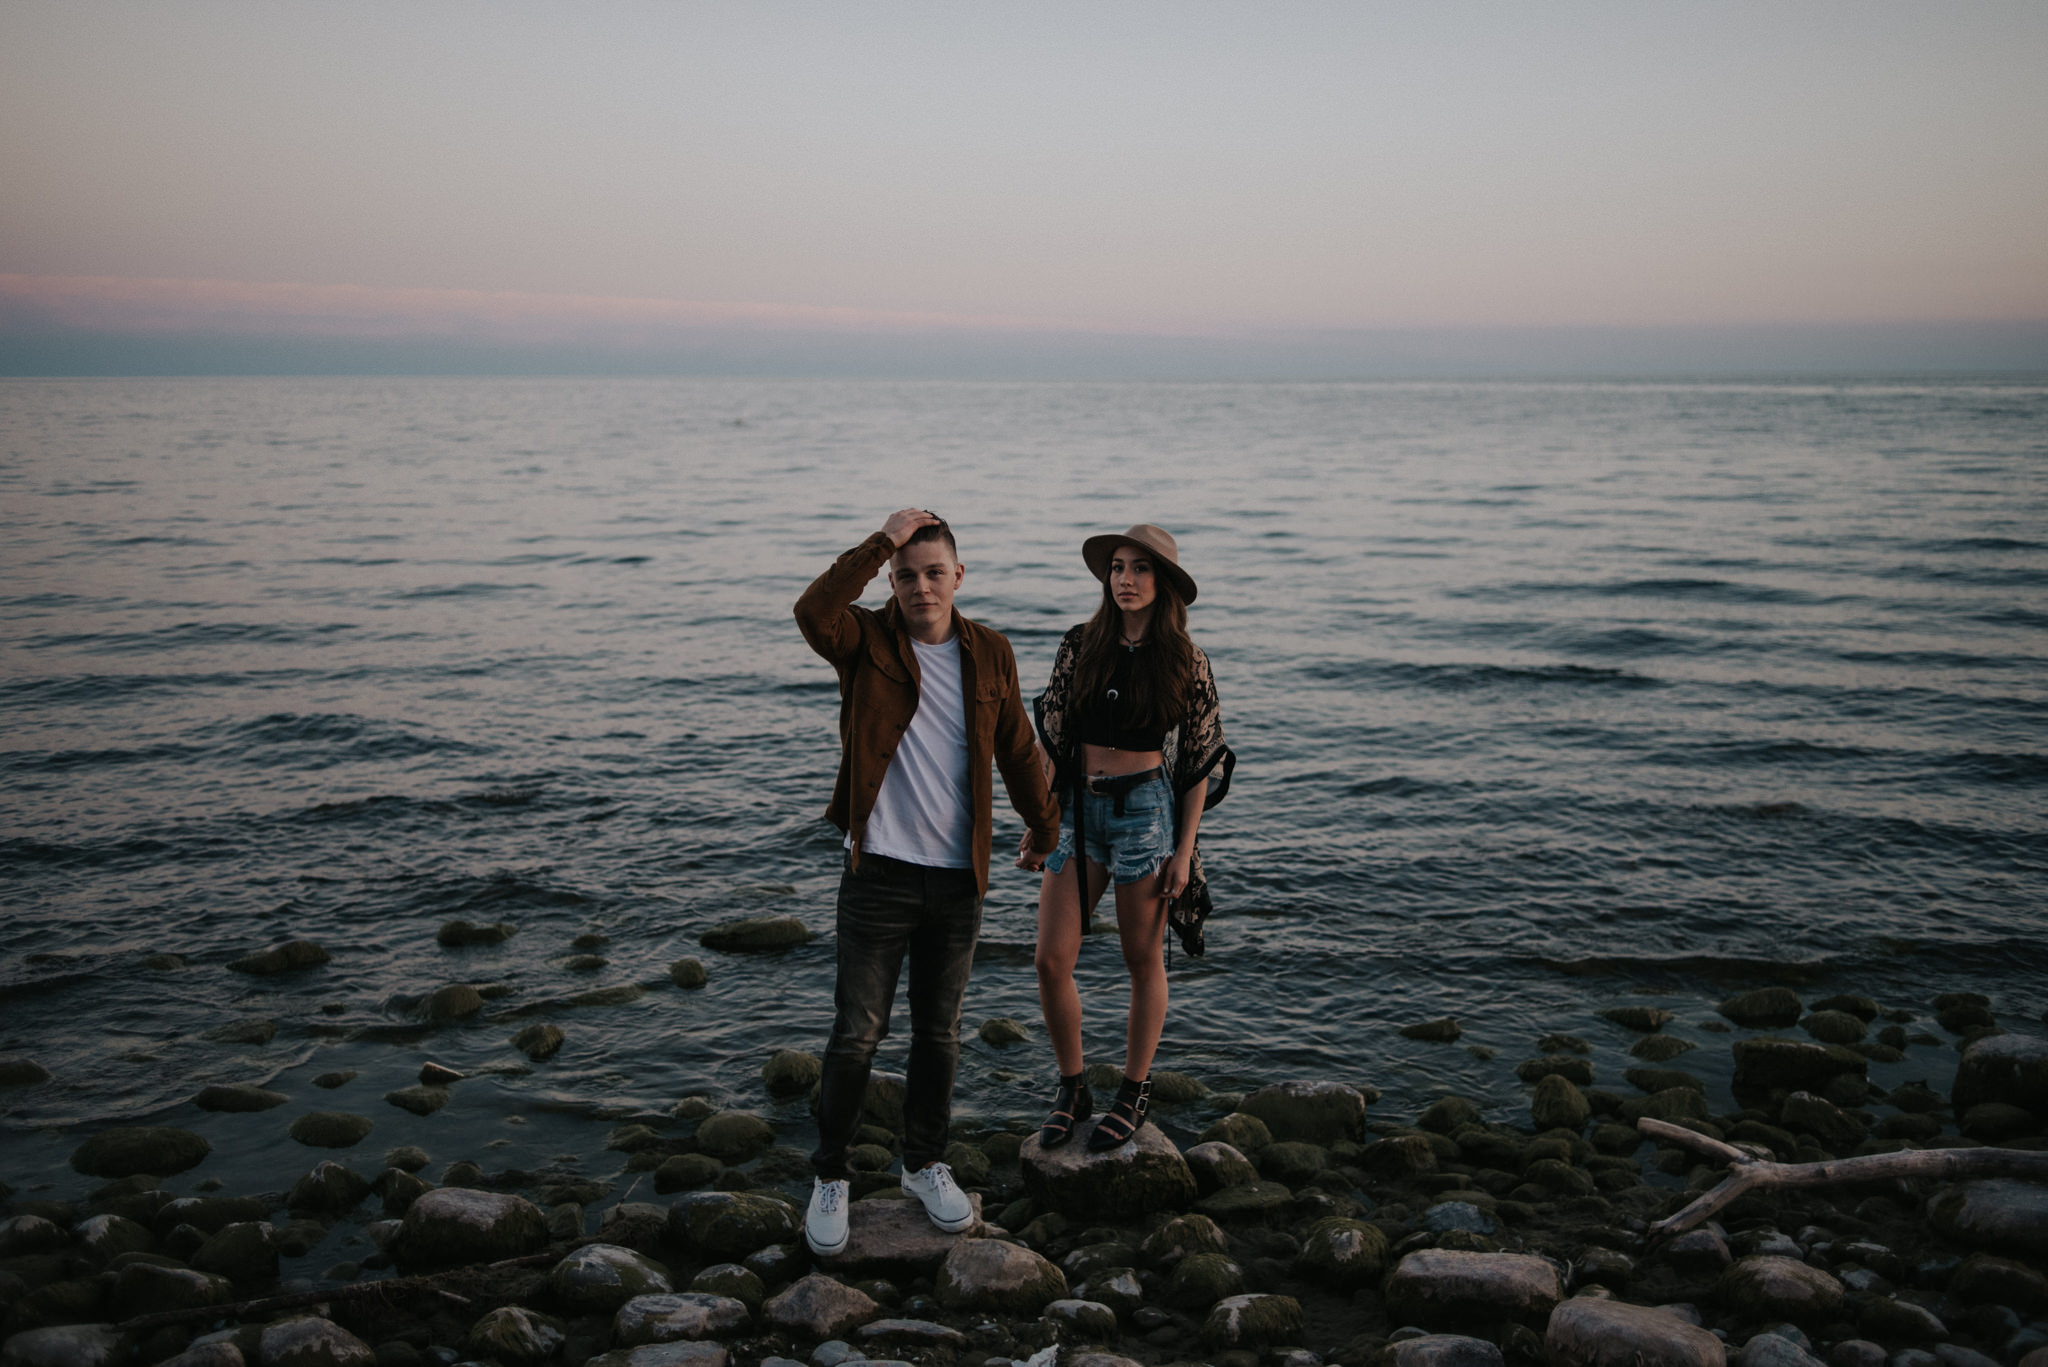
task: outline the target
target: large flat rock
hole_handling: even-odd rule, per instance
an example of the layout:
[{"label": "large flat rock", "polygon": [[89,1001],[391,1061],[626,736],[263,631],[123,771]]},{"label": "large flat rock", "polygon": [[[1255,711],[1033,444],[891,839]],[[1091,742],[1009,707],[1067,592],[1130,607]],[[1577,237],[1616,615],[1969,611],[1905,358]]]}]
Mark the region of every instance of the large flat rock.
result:
[{"label": "large flat rock", "polygon": [[1098,1221],[1129,1220],[1154,1211],[1184,1209],[1197,1198],[1197,1185],[1192,1171],[1180,1151],[1155,1125],[1147,1124],[1127,1144],[1107,1152],[1090,1152],[1086,1145],[1094,1122],[1085,1122],[1065,1145],[1046,1150],[1035,1133],[1024,1141],[1019,1157],[1027,1190],[1041,1208],[1055,1210],[1070,1217]]},{"label": "large flat rock", "polygon": [[1957,1114],[1983,1102],[2000,1102],[2023,1108],[2038,1115],[2048,1113],[2048,1040],[2011,1033],[1977,1039],[1963,1051],[1952,1093],[1953,1104]]},{"label": "large flat rock", "polygon": [[1716,1335],[1665,1310],[1596,1297],[1576,1297],[1557,1306],[1550,1316],[1545,1337],[1546,1358],[1557,1367],[1726,1367],[1726,1348]]},{"label": "large flat rock", "polygon": [[1388,1277],[1382,1291],[1395,1323],[1411,1323],[1424,1328],[1466,1331],[1476,1326],[1515,1321],[1533,1326],[1544,1324],[1564,1293],[1560,1271],[1555,1264],[1534,1255],[1431,1249],[1407,1254]]},{"label": "large flat rock", "polygon": [[2038,1257],[2048,1257],[2048,1186],[2014,1179],[1986,1179],[1943,1189],[1929,1201],[1928,1215],[1937,1230],[1953,1240],[1975,1249],[2000,1249]]},{"label": "large flat rock", "polygon": [[922,1203],[912,1198],[877,1197],[855,1201],[848,1206],[849,1244],[843,1253],[817,1259],[820,1265],[836,1273],[861,1277],[899,1273],[931,1273],[959,1241],[983,1235],[981,1194],[968,1194],[975,1222],[962,1232],[948,1234],[934,1226]]}]

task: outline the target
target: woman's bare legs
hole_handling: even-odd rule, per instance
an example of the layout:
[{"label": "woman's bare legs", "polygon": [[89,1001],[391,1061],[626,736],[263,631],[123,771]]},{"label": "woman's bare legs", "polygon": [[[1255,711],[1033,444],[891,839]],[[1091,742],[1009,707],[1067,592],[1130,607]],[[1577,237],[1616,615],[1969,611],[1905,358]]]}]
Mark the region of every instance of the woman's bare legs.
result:
[{"label": "woman's bare legs", "polygon": [[[1080,904],[1078,880],[1071,866],[1064,866],[1059,873],[1043,872],[1038,907],[1038,929],[1035,958],[1042,1012],[1061,1076],[1073,1076],[1083,1070],[1082,1007],[1073,976],[1083,936],[1083,915]],[[1108,881],[1106,869],[1076,853],[1076,858],[1084,858],[1088,879],[1090,908],[1098,901]],[[1122,924],[1123,888],[1118,888],[1119,928]]]},{"label": "woman's bare legs", "polygon": [[[1167,905],[1159,891],[1159,873],[1134,883],[1117,885],[1116,895],[1119,935],[1131,988],[1124,1071],[1126,1078],[1135,1080],[1149,1077],[1162,1032],[1169,992],[1162,951]],[[1076,1041],[1078,1058],[1078,1012]]]}]

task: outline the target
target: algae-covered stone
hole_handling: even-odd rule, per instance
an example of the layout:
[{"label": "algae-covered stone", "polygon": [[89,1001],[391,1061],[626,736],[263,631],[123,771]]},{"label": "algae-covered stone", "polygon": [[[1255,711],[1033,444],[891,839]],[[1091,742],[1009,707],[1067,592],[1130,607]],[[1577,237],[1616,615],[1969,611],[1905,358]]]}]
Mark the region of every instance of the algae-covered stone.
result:
[{"label": "algae-covered stone", "polygon": [[352,1147],[366,1137],[373,1128],[373,1122],[366,1117],[345,1112],[315,1111],[303,1114],[294,1120],[289,1129],[290,1137],[300,1143],[310,1146],[334,1148]]},{"label": "algae-covered stone", "polygon": [[706,1118],[698,1126],[694,1140],[700,1150],[729,1164],[743,1163],[758,1157],[774,1144],[773,1127],[758,1115],[743,1111],[723,1111]]},{"label": "algae-covered stone", "polygon": [[549,1023],[534,1023],[526,1026],[511,1038],[511,1044],[536,1062],[552,1059],[561,1047],[565,1038],[564,1032],[557,1026]]},{"label": "algae-covered stone", "polygon": [[1591,1116],[1590,1104],[1577,1086],[1562,1076],[1553,1073],[1538,1082],[1531,1104],[1531,1114],[1537,1130],[1565,1129],[1576,1133],[1582,1130]]},{"label": "algae-covered stone", "polygon": [[1284,1215],[1294,1199],[1290,1189],[1279,1183],[1261,1179],[1216,1191],[1196,1202],[1196,1211],[1217,1221],[1228,1224],[1259,1223],[1269,1222]]},{"label": "algae-covered stone", "polygon": [[[155,1241],[149,1230],[136,1220],[113,1214],[99,1214],[79,1223],[72,1232],[81,1250],[94,1261],[103,1265],[124,1253],[150,1250]],[[19,1220],[32,1220],[38,1217],[28,1216],[0,1222],[0,1254],[4,1254],[9,1242],[7,1235],[9,1228]],[[59,1237],[46,1248],[33,1250],[37,1252],[55,1251],[69,1242],[54,1224],[44,1221]]]},{"label": "algae-covered stone", "polygon": [[789,1243],[796,1235],[796,1218],[788,1205],[769,1197],[747,1192],[696,1192],[683,1196],[671,1205],[666,1223],[672,1240],[694,1251],[720,1259],[744,1257],[769,1244]]},{"label": "algae-covered stone", "polygon": [[1197,1144],[1185,1152],[1184,1157],[1195,1179],[1198,1193],[1204,1196],[1225,1187],[1241,1185],[1258,1179],[1259,1173],[1247,1157],[1231,1145],[1218,1141]]},{"label": "algae-covered stone", "polygon": [[1567,1054],[1554,1054],[1525,1060],[1515,1068],[1517,1076],[1523,1083],[1536,1084],[1546,1077],[1554,1075],[1563,1077],[1581,1087],[1590,1087],[1594,1080],[1593,1066],[1588,1059]]},{"label": "algae-covered stone", "polygon": [[1665,1309],[1630,1304],[1618,1300],[1581,1296],[1561,1303],[1550,1316],[1544,1340],[1545,1355],[1555,1367],[1726,1367],[1726,1351],[1722,1341],[1709,1331]]},{"label": "algae-covered stone", "polygon": [[451,948],[502,943],[516,934],[516,928],[507,922],[475,924],[465,920],[457,919],[445,922],[437,932],[436,939],[439,946]]},{"label": "algae-covered stone", "polygon": [[251,1084],[215,1084],[202,1088],[192,1100],[199,1109],[211,1112],[245,1113],[266,1110],[286,1103],[290,1099],[286,1094]]},{"label": "algae-covered stone", "polygon": [[267,1044],[276,1036],[278,1029],[276,1022],[268,1018],[257,1017],[233,1021],[203,1031],[200,1037],[213,1043],[259,1045]]},{"label": "algae-covered stone", "polygon": [[1286,1295],[1253,1293],[1226,1297],[1213,1306],[1202,1327],[1202,1341],[1214,1350],[1256,1348],[1297,1341],[1303,1327],[1302,1309],[1298,1301]]},{"label": "algae-covered stone", "polygon": [[1367,1106],[1364,1096],[1354,1088],[1335,1082],[1290,1082],[1263,1087],[1246,1097],[1237,1109],[1264,1122],[1274,1139],[1299,1141],[1329,1146],[1344,1141],[1358,1142],[1365,1133]]},{"label": "algae-covered stone", "polygon": [[1350,1290],[1377,1281],[1386,1268],[1390,1249],[1384,1232],[1375,1225],[1344,1217],[1325,1217],[1310,1225],[1293,1266],[1297,1275]]},{"label": "algae-covered stone", "polygon": [[978,1030],[979,1038],[991,1047],[1004,1048],[1026,1042],[1030,1037],[1028,1030],[1016,1020],[1004,1017],[985,1020]]},{"label": "algae-covered stone", "polygon": [[1622,1103],[1619,1112],[1620,1121],[1632,1126],[1639,1120],[1645,1118],[1674,1122],[1689,1120],[1709,1120],[1710,1114],[1703,1092],[1694,1087],[1676,1087],[1629,1099]]},{"label": "algae-covered stone", "polygon": [[1735,1088],[1824,1089],[1830,1080],[1845,1073],[1861,1077],[1867,1074],[1868,1060],[1844,1046],[1797,1041],[1773,1036],[1761,1036],[1736,1042],[1732,1048],[1736,1065],[1734,1081]]},{"label": "algae-covered stone", "polygon": [[374,1350],[339,1325],[318,1316],[306,1316],[273,1323],[262,1329],[260,1356],[263,1367],[375,1367],[377,1359]]},{"label": "algae-covered stone", "polygon": [[[548,1273],[548,1287],[558,1302],[572,1313],[610,1313],[637,1297],[668,1293],[674,1289],[663,1266],[650,1258],[626,1248],[602,1243],[585,1245],[570,1252]],[[654,1339],[639,1339],[631,1342],[646,1342]]]},{"label": "algae-covered stone", "polygon": [[822,1075],[822,1062],[816,1055],[806,1051],[785,1049],[774,1052],[761,1068],[764,1087],[771,1096],[782,1097],[800,1095],[819,1082]]},{"label": "algae-covered stone", "polygon": [[351,1211],[369,1193],[369,1182],[343,1165],[330,1160],[318,1164],[295,1184],[287,1195],[287,1205],[292,1211],[339,1215]]},{"label": "algae-covered stone", "polygon": [[707,948],[724,952],[774,952],[804,944],[813,938],[813,932],[795,917],[786,915],[762,915],[726,921],[703,932],[699,941]]},{"label": "algae-covered stone", "polygon": [[446,985],[427,996],[418,1007],[419,1013],[432,1023],[445,1024],[468,1018],[482,1010],[483,998],[474,986],[459,983]]},{"label": "algae-covered stone", "polygon": [[724,1173],[725,1163],[707,1154],[687,1153],[672,1156],[663,1161],[654,1171],[654,1184],[656,1192],[663,1195],[692,1190],[711,1185]]},{"label": "algae-covered stone", "polygon": [[450,1096],[449,1088],[442,1086],[416,1084],[393,1090],[385,1094],[384,1100],[389,1104],[419,1116],[431,1115],[445,1106]]},{"label": "algae-covered stone", "polygon": [[1651,1064],[1662,1064],[1697,1047],[1694,1042],[1672,1035],[1659,1033],[1646,1036],[1633,1044],[1628,1053]]},{"label": "algae-covered stone", "polygon": [[52,1078],[49,1071],[33,1059],[22,1055],[0,1056],[0,1086],[23,1086],[39,1084]]},{"label": "algae-covered stone", "polygon": [[2039,1115],[2048,1115],[2048,1040],[2016,1033],[1983,1037],[1970,1043],[1963,1051],[1953,1088],[1953,1102],[1959,1113],[1982,1103],[1999,1103],[2020,1107]]},{"label": "algae-covered stone", "polygon": [[1459,1096],[1445,1096],[1431,1103],[1416,1120],[1417,1127],[1428,1132],[1450,1135],[1466,1125],[1477,1125],[1483,1122],[1483,1114],[1475,1104]]},{"label": "algae-covered stone", "polygon": [[1643,1093],[1653,1093],[1679,1088],[1685,1088],[1705,1092],[1705,1082],[1696,1075],[1681,1069],[1650,1067],[1637,1067],[1626,1070],[1624,1076],[1629,1083]]},{"label": "algae-covered stone", "polygon": [[1427,1249],[1406,1255],[1381,1287],[1390,1315],[1398,1322],[1429,1328],[1459,1329],[1474,1324],[1513,1320],[1530,1325],[1543,1324],[1564,1293],[1558,1267],[1544,1258],[1523,1254]]},{"label": "algae-covered stone", "polygon": [[0,1221],[0,1258],[10,1259],[55,1253],[67,1248],[71,1241],[71,1236],[64,1227],[44,1216],[30,1213],[13,1216]]},{"label": "algae-covered stone", "polygon": [[1446,1017],[1414,1023],[1398,1027],[1398,1033],[1408,1039],[1424,1042],[1454,1043],[1462,1034],[1462,1027],[1455,1018]]},{"label": "algae-covered stone", "polygon": [[198,1165],[210,1151],[209,1142],[191,1131],[171,1127],[139,1126],[110,1128],[92,1136],[72,1152],[69,1165],[80,1174],[114,1179],[145,1173],[160,1177],[178,1174]]},{"label": "algae-covered stone", "polygon": [[1374,1367],[1502,1367],[1504,1359],[1500,1347],[1484,1339],[1454,1334],[1424,1334],[1388,1343],[1380,1352]]},{"label": "algae-covered stone", "polygon": [[275,1279],[280,1265],[279,1246],[275,1227],[267,1221],[244,1221],[227,1224],[213,1234],[190,1257],[193,1268],[218,1274],[239,1283],[255,1283]]},{"label": "algae-covered stone", "polygon": [[1157,1126],[1147,1124],[1122,1146],[1105,1152],[1090,1151],[1080,1136],[1056,1149],[1045,1149],[1036,1134],[1024,1140],[1018,1158],[1027,1191],[1042,1210],[1055,1210],[1071,1216],[1110,1220],[1132,1218],[1152,1211],[1184,1208],[1197,1197],[1195,1177],[1181,1153]]},{"label": "algae-covered stone", "polygon": [[704,964],[694,957],[686,957],[669,964],[668,974],[672,983],[679,988],[690,990],[701,988],[708,982],[708,974]]},{"label": "algae-covered stone", "polygon": [[1207,1216],[1191,1213],[1170,1219],[1146,1237],[1140,1247],[1140,1255],[1154,1267],[1171,1268],[1188,1255],[1199,1252],[1224,1253],[1229,1241],[1219,1226]]},{"label": "algae-covered stone", "polygon": [[392,1250],[400,1264],[410,1269],[429,1269],[498,1261],[534,1252],[547,1243],[545,1216],[534,1204],[515,1195],[444,1186],[421,1195],[406,1212]]},{"label": "algae-covered stone", "polygon": [[466,1344],[474,1356],[520,1367],[537,1367],[554,1356],[567,1341],[566,1327],[555,1318],[521,1306],[509,1305],[490,1310],[471,1327]]},{"label": "algae-covered stone", "polygon": [[1975,1248],[1999,1248],[2035,1257],[2048,1257],[2048,1186],[2012,1179],[1986,1179],[1940,1190],[1928,1203],[1928,1215],[1936,1230],[1953,1240]]},{"label": "algae-covered stone", "polygon": [[1272,1142],[1272,1133],[1264,1122],[1257,1117],[1240,1111],[1225,1115],[1202,1131],[1198,1137],[1198,1143],[1220,1142],[1226,1144],[1246,1155],[1255,1153]]},{"label": "algae-covered stone", "polygon": [[303,939],[294,939],[275,944],[230,961],[227,966],[230,971],[254,975],[273,975],[323,965],[331,960],[329,952],[315,942]]},{"label": "algae-covered stone", "polygon": [[1739,1259],[1722,1273],[1716,1284],[1716,1301],[1741,1318],[1755,1324],[1785,1319],[1800,1324],[1821,1324],[1840,1312],[1844,1298],[1844,1286],[1832,1275],[1791,1257],[1762,1254]]},{"label": "algae-covered stone", "polygon": [[688,1289],[692,1292],[738,1300],[752,1313],[758,1313],[767,1296],[767,1290],[763,1278],[750,1268],[738,1263],[720,1263],[706,1267],[697,1273]]},{"label": "algae-covered stone", "polygon": [[66,1324],[25,1330],[8,1337],[0,1348],[0,1367],[124,1367],[135,1358],[135,1346],[131,1337],[106,1324]]},{"label": "algae-covered stone", "polygon": [[1855,1015],[1843,1011],[1819,1010],[1808,1015],[1798,1023],[1804,1031],[1815,1039],[1825,1043],[1850,1046],[1863,1040],[1867,1032],[1864,1021]]},{"label": "algae-covered stone", "polygon": [[1602,1018],[1629,1030],[1647,1034],[1658,1032],[1675,1017],[1669,1010],[1641,1005],[1626,1005],[1603,1010],[1599,1014]]},{"label": "algae-covered stone", "polygon": [[752,1314],[747,1305],[737,1299],[699,1292],[641,1294],[619,1306],[613,1320],[613,1341],[625,1346],[710,1338],[743,1330],[751,1324]]},{"label": "algae-covered stone", "polygon": [[167,1267],[136,1260],[119,1269],[112,1295],[113,1304],[119,1308],[124,1319],[170,1311],[181,1311],[227,1304],[235,1299],[235,1287],[226,1277],[189,1268]]},{"label": "algae-covered stone", "polygon": [[1739,1026],[1746,1028],[1782,1028],[1795,1024],[1802,1014],[1803,1006],[1797,994],[1787,987],[1773,986],[1754,990],[1726,999],[1717,1006],[1718,1013]]},{"label": "algae-covered stone", "polygon": [[1322,1146],[1294,1141],[1278,1141],[1260,1152],[1256,1165],[1260,1175],[1291,1186],[1304,1183],[1331,1166],[1330,1151]]},{"label": "algae-covered stone", "polygon": [[1781,1121],[1787,1128],[1812,1134],[1828,1149],[1835,1152],[1845,1152],[1859,1144],[1867,1137],[1867,1127],[1852,1115],[1823,1098],[1802,1091],[1793,1093],[1785,1102],[1781,1111]]},{"label": "algae-covered stone", "polygon": [[936,1294],[940,1304],[957,1310],[996,1314],[1035,1315],[1053,1300],[1064,1298],[1069,1290],[1062,1270],[1040,1255],[1014,1244],[988,1239],[962,1239],[947,1256],[936,1280]]},{"label": "algae-covered stone", "polygon": [[879,1316],[880,1306],[868,1295],[819,1273],[811,1273],[763,1303],[762,1318],[769,1325],[795,1335],[814,1340],[834,1339]]}]

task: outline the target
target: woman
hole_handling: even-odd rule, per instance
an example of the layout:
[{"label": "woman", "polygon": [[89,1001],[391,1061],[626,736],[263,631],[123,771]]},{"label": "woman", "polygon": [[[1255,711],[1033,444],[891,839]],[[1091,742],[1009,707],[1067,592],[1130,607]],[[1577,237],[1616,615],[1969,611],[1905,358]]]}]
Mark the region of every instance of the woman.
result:
[{"label": "woman", "polygon": [[1154,525],[1138,524],[1124,533],[1093,536],[1083,544],[1083,559],[1104,587],[1095,616],[1066,633],[1038,708],[1038,725],[1064,812],[1060,843],[1043,865],[1036,959],[1042,1008],[1060,1072],[1055,1103],[1039,1134],[1044,1147],[1061,1146],[1094,1110],[1084,1078],[1080,1001],[1073,975],[1089,914],[1112,880],[1120,938],[1131,985],[1123,1084],[1088,1139],[1089,1149],[1108,1151],[1131,1139],[1145,1122],[1150,1100],[1150,1075],[1168,1001],[1162,940],[1170,919],[1190,955],[1202,954],[1202,924],[1210,905],[1195,842],[1202,812],[1225,796],[1234,757],[1224,744],[1216,688],[1207,658],[1187,635],[1185,607],[1196,599],[1197,583],[1179,564],[1174,537]]}]

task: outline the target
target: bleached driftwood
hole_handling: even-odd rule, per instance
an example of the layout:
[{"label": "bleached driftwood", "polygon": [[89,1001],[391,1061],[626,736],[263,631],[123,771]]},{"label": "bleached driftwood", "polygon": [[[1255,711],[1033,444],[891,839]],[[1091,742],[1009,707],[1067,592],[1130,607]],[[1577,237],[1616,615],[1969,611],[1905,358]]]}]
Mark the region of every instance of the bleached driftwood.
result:
[{"label": "bleached driftwood", "polygon": [[1653,1224],[1648,1231],[1653,1240],[1684,1232],[1752,1191],[1902,1179],[2012,1177],[2048,1182],[2048,1152],[1993,1148],[1933,1148],[1789,1164],[1770,1160],[1749,1149],[1725,1143],[1679,1125],[1643,1117],[1636,1123],[1639,1132],[1650,1138],[1678,1145],[1729,1164],[1728,1176],[1677,1213]]}]

